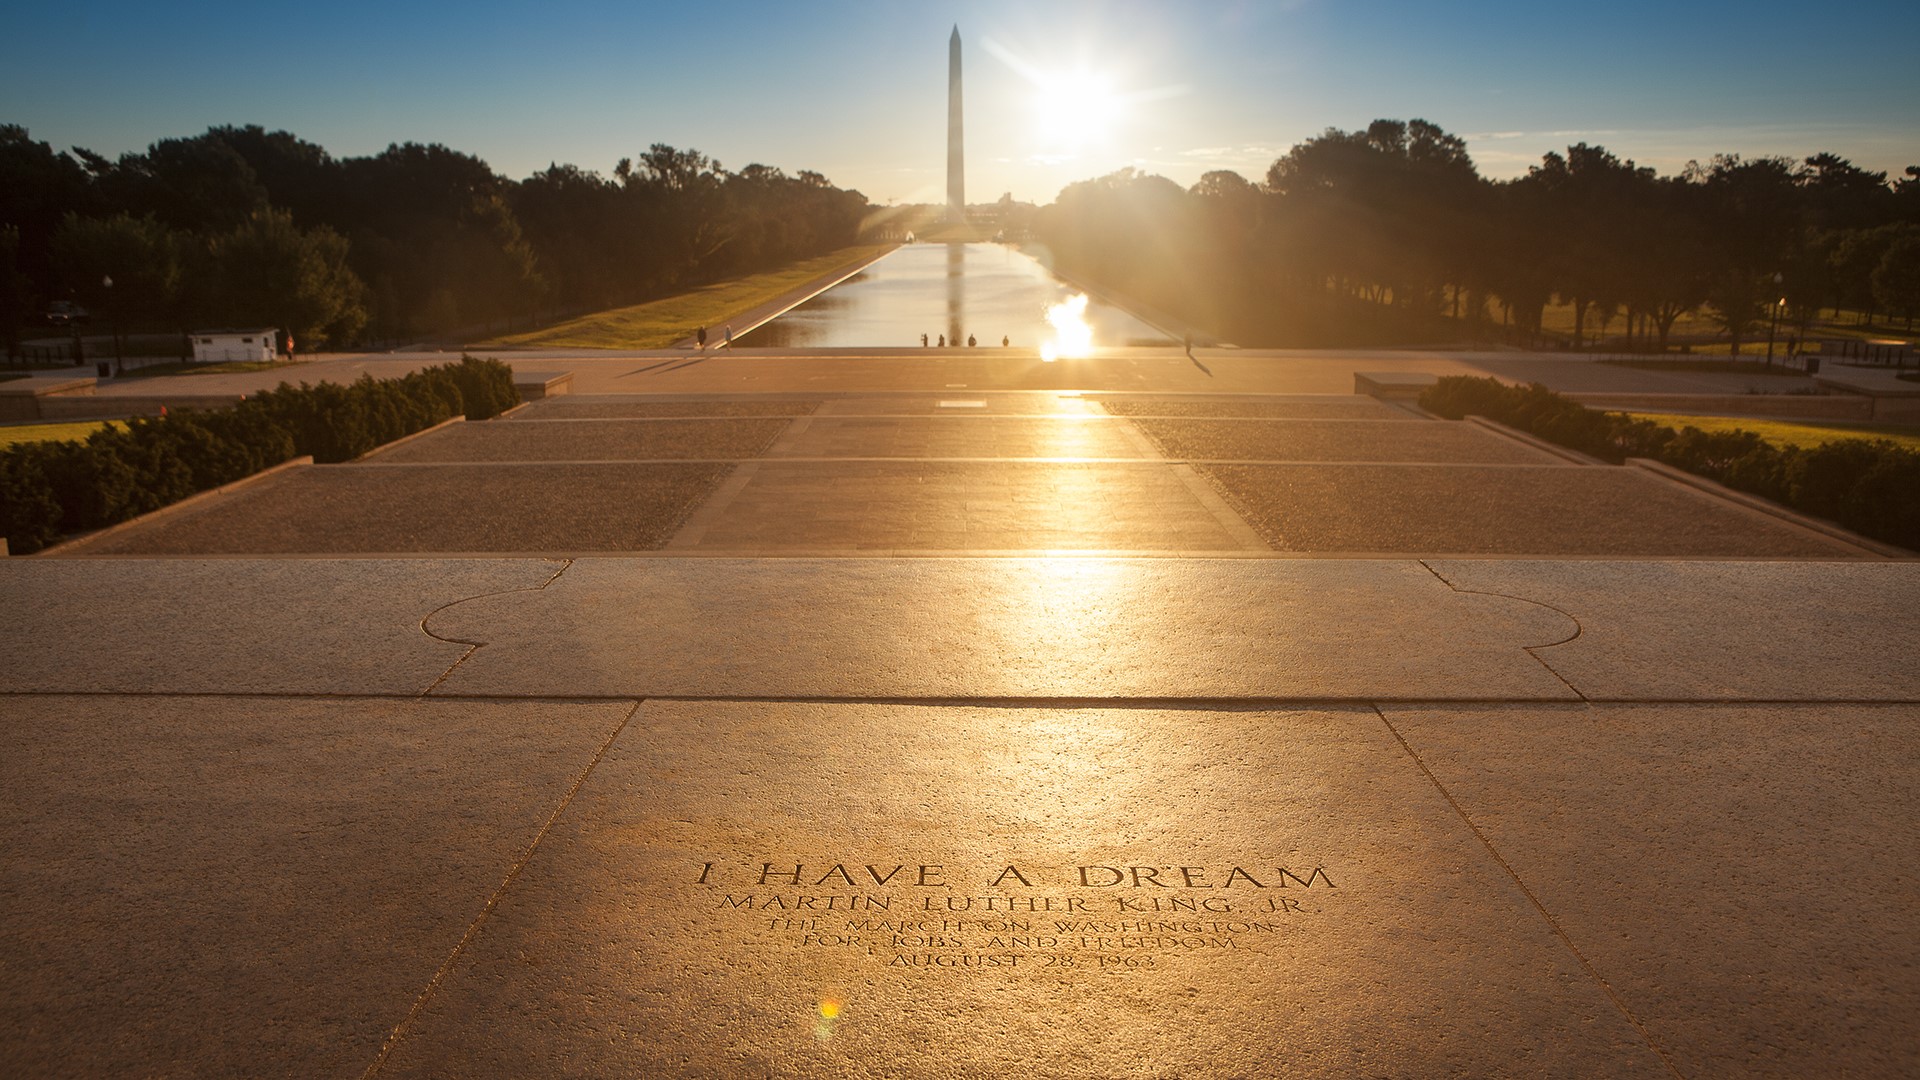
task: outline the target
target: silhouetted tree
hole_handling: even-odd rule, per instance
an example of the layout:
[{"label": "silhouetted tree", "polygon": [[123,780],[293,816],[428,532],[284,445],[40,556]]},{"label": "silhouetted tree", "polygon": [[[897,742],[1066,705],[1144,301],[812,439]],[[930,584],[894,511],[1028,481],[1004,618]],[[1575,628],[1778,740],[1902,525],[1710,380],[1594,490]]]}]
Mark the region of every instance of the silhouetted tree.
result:
[{"label": "silhouetted tree", "polygon": [[351,340],[365,322],[365,287],[348,266],[348,242],[326,226],[299,231],[286,211],[264,210],[210,243],[213,290],[209,301],[215,317],[227,323],[268,325],[292,332],[304,348],[315,349],[334,341]]}]

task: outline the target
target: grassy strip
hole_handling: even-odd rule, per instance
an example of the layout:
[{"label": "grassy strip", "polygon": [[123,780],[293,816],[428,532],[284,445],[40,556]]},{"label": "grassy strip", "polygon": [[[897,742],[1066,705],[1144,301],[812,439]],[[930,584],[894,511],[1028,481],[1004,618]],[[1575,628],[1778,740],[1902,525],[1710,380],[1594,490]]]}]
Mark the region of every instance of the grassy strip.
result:
[{"label": "grassy strip", "polygon": [[205,363],[183,361],[161,364],[149,365],[127,370],[121,377],[127,379],[179,375],[247,373],[296,366],[294,362],[280,361],[234,361]]},{"label": "grassy strip", "polygon": [[1692,427],[1711,434],[1750,431],[1773,446],[1811,449],[1825,443],[1848,439],[1884,439],[1909,449],[1920,450],[1920,428],[1893,426],[1847,426],[1760,419],[1680,414],[1630,412],[1625,414],[1634,420],[1646,420],[1677,429]]},{"label": "grassy strip", "polygon": [[1778,363],[1770,365],[1761,360],[1667,359],[1650,358],[1646,359],[1609,358],[1598,362],[1604,364],[1641,370],[1756,375],[1778,375],[1800,377],[1809,377],[1805,371]]},{"label": "grassy strip", "polygon": [[891,245],[858,245],[795,264],[783,269],[713,284],[694,291],[642,304],[595,313],[544,329],[492,339],[486,345],[609,348],[662,348],[689,337],[701,324],[709,327],[709,342],[720,340],[718,329],[728,321],[822,277],[873,257]]},{"label": "grassy strip", "polygon": [[27,443],[68,440],[83,441],[96,431],[122,426],[113,421],[83,421],[62,423],[17,425],[0,427],[0,447]]}]

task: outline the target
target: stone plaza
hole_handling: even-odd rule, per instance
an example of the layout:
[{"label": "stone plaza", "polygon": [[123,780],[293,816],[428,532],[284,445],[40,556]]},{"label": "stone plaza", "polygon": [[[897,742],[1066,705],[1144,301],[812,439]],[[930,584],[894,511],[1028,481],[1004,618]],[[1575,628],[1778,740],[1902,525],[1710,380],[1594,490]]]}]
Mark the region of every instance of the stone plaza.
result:
[{"label": "stone plaza", "polygon": [[[346,465],[296,465],[35,557],[2,560],[5,835],[0,1066],[9,1076],[593,1076],[1910,1075],[1920,1066],[1917,942],[1920,569],[1910,556],[1651,467],[1602,465],[1489,424],[1436,420],[1405,399],[1354,393],[1356,376],[1485,373],[1613,394],[1741,394],[1732,382],[1505,354],[1291,354],[1139,347],[1049,365],[1028,349],[513,354],[529,378],[571,375],[571,389],[493,421],[449,424]],[[397,373],[438,356],[326,358],[308,378]],[[248,392],[247,376],[201,376],[196,393]]]}]

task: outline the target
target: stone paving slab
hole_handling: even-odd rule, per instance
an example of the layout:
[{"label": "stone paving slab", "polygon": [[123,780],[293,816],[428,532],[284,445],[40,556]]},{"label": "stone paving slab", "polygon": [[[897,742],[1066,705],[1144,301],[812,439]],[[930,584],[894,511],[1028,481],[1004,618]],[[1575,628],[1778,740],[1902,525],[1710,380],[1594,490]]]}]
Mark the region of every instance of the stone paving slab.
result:
[{"label": "stone paving slab", "polygon": [[566,419],[619,419],[692,416],[709,417],[803,416],[816,410],[820,402],[799,400],[741,400],[721,399],[699,400],[651,400],[604,395],[584,399],[578,396],[533,402],[509,419],[545,420]]},{"label": "stone paving slab", "polygon": [[1258,420],[1140,419],[1133,422],[1168,458],[1287,462],[1396,462],[1484,464],[1565,464],[1563,459],[1464,422],[1429,421],[1408,423],[1395,420]]},{"label": "stone paving slab", "polygon": [[1111,550],[1200,552],[1244,550],[1252,538],[1229,527],[1166,464],[1096,463],[873,461],[789,462],[771,458],[757,463],[749,481],[706,521],[699,539],[675,545],[744,553],[818,552],[825,550],[1008,551]]},{"label": "stone paving slab", "polygon": [[921,415],[964,416],[1001,415],[1028,416],[1047,416],[1108,415],[1098,402],[1075,391],[1056,393],[1008,393],[955,387],[940,395],[922,395],[905,393],[864,395],[825,400],[816,415],[823,417],[862,416],[917,416]]},{"label": "stone paving slab", "polygon": [[1140,442],[1129,421],[1100,417],[1030,418],[995,415],[938,415],[921,417],[815,417],[777,448],[773,457],[1032,458],[1123,458],[1158,457]]},{"label": "stone paving slab", "polygon": [[358,1076],[363,1072],[633,706],[274,698],[0,697],[0,784],[9,810],[0,820],[6,867],[0,885],[0,1073],[13,1077],[191,1076],[195,1077]]},{"label": "stone paving slab", "polygon": [[733,468],[729,463],[562,464],[334,465],[291,470],[208,507],[168,516],[109,537],[87,549],[87,554],[152,554],[553,553],[648,550],[662,546],[689,513],[713,491]]},{"label": "stone paving slab", "polygon": [[1212,398],[1102,397],[1097,400],[1104,409],[1116,415],[1136,417],[1258,418],[1281,419],[1417,420],[1418,416],[1408,410],[1365,397],[1336,395],[1294,395],[1286,397],[1261,399]]},{"label": "stone paving slab", "polygon": [[726,419],[592,420],[549,422],[530,420],[454,425],[373,456],[369,461],[382,465],[433,462],[569,462],[683,459],[739,459],[760,456],[789,425],[787,419]]},{"label": "stone paving slab", "polygon": [[1920,773],[1920,706],[1567,706],[1387,707],[1384,712],[1450,795],[1687,1077],[1919,1076],[1920,942],[1910,930],[1920,921]]},{"label": "stone paving slab", "polygon": [[[1198,365],[1173,348],[1102,349],[1093,359],[1048,364],[1027,350],[813,350],[803,355],[783,350],[726,350],[701,356],[677,350],[636,351],[551,349],[497,354],[518,368],[530,371],[573,371],[575,395],[675,395],[760,394],[802,389],[812,392],[943,391],[958,383],[976,390],[1112,392],[1217,396],[1241,394],[1350,395],[1355,371],[1384,370],[1500,377],[1517,383],[1541,382],[1558,391],[1719,393],[1736,395],[1750,389],[1777,388],[1780,378],[1653,372],[1600,364],[1579,355],[1384,349],[1320,350],[1198,349]],[[289,376],[283,368],[260,372],[104,381],[100,396],[239,395],[271,389]],[[440,351],[385,354],[338,354],[299,365],[298,381],[349,383],[362,375],[388,379],[454,359]]]},{"label": "stone paving slab", "polygon": [[566,565],[554,560],[248,560],[242,559],[72,560],[0,558],[0,591],[6,614],[0,625],[0,693],[213,693],[422,694],[470,647],[433,638],[422,630],[420,621],[437,608],[474,596],[541,587]]},{"label": "stone paving slab", "polygon": [[582,559],[543,590],[479,598],[435,612],[425,629],[444,638],[486,642],[435,691],[453,695],[846,697],[868,698],[1471,699],[1572,700],[1574,692],[1524,651],[1571,637],[1577,625],[1562,613],[1521,600],[1456,592],[1417,562],[1027,558],[882,560]]},{"label": "stone paving slab", "polygon": [[1867,552],[1628,467],[1438,465],[1427,467],[1363,464],[1297,465],[1235,465],[1195,465],[1195,469],[1218,485],[1227,502],[1276,550],[1296,552],[1603,556],[1871,558]]},{"label": "stone paving slab", "polygon": [[1525,597],[1569,613],[1580,621],[1579,637],[1535,653],[1547,665],[1592,699],[1628,700],[1920,701],[1920,669],[1915,666],[1913,642],[1920,641],[1920,562],[1737,562],[1473,561],[1433,561],[1433,569],[1458,589]]},{"label": "stone paving slab", "polygon": [[1370,710],[1241,713],[966,709],[753,703],[649,702],[628,726],[379,1071],[378,1076],[837,1076],[841,1077],[1287,1075],[1666,1075],[1660,1059]]}]

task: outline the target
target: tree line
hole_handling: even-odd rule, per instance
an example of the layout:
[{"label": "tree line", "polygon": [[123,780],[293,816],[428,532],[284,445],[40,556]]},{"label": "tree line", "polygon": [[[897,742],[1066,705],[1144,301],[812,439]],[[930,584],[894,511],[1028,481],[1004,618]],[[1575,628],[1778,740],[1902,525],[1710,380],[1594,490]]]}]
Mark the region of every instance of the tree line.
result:
[{"label": "tree line", "polygon": [[[1130,169],[1070,186],[1033,218],[1032,231],[1062,270],[1177,315],[1196,327],[1243,345],[1323,345],[1504,338],[1535,344],[1588,342],[1611,331],[1631,347],[1665,350],[1677,319],[1694,311],[1708,315],[1738,348],[1770,318],[1803,332],[1825,307],[1912,320],[1920,311],[1920,166],[1896,182],[1827,152],[1804,158],[1718,156],[1668,177],[1585,143],[1551,154],[1515,180],[1491,181],[1479,175],[1463,140],[1426,121],[1378,120],[1360,132],[1330,129],[1295,146],[1256,183],[1228,170],[1207,173],[1191,189]],[[1567,338],[1543,332],[1542,315],[1554,300],[1570,306],[1575,326]]]},{"label": "tree line", "polygon": [[253,126],[212,128],[198,137],[166,139],[113,160],[80,148],[59,152],[18,125],[0,125],[0,329],[13,344],[53,300],[69,300],[132,326],[173,331],[208,325],[272,325],[293,331],[303,349],[373,340],[408,340],[541,315],[636,303],[709,280],[773,267],[853,243],[869,204],[860,192],[835,188],[824,176],[755,164],[734,172],[695,150],[658,145],[617,164],[611,176],[558,164],[519,182],[504,178],[479,158],[435,144],[398,143],[373,156],[340,158],[290,133]]}]

